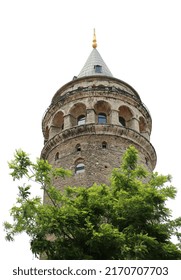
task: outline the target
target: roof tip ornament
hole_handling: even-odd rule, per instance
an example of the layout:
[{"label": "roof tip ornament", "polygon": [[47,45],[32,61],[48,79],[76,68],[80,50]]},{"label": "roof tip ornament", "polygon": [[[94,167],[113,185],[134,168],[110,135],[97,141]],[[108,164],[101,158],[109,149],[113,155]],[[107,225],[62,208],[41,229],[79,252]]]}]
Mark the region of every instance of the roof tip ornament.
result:
[{"label": "roof tip ornament", "polygon": [[92,47],[95,49],[97,46],[97,42],[96,38],[95,27],[94,29],[93,40]]}]

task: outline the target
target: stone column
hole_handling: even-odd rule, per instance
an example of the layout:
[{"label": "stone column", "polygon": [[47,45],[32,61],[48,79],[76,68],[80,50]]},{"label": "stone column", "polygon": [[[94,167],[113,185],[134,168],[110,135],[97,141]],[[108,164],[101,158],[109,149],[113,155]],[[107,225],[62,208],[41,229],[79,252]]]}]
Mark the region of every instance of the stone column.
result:
[{"label": "stone column", "polygon": [[95,123],[95,113],[94,109],[87,109],[86,124],[93,123]]},{"label": "stone column", "polygon": [[130,123],[129,127],[133,129],[138,132],[140,132],[139,129],[139,120],[137,118],[133,117],[130,122]]},{"label": "stone column", "polygon": [[118,110],[112,110],[110,116],[110,123],[116,125],[120,125],[119,120],[119,114]]},{"label": "stone column", "polygon": [[66,115],[64,117],[64,130],[67,129],[69,129],[71,126],[71,120],[70,116],[71,118],[70,114]]}]

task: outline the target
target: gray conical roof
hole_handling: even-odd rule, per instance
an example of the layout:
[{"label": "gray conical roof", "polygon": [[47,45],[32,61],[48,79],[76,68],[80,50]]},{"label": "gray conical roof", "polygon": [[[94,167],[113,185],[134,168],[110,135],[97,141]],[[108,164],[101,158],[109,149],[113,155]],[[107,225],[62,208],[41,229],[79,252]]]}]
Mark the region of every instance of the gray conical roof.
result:
[{"label": "gray conical roof", "polygon": [[91,76],[100,75],[113,77],[113,75],[112,74],[103,60],[101,56],[96,48],[93,48],[93,49],[86,62],[84,66],[81,71],[77,77],[78,78],[84,77],[87,76]]}]

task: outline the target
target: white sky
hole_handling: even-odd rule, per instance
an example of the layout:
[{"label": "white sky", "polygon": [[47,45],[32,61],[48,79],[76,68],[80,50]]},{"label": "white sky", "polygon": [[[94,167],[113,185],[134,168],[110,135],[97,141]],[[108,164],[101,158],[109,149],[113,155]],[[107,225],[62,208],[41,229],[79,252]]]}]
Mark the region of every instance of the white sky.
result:
[{"label": "white sky", "polygon": [[[181,34],[180,0],[110,0],[94,0],[90,1],[80,0],[48,0],[33,0],[29,1],[21,0],[0,1],[0,115],[1,125],[0,166],[1,205],[0,222],[0,246],[3,259],[7,261],[16,260],[32,260],[32,255],[29,249],[28,239],[23,235],[19,236],[14,243],[5,242],[2,222],[9,219],[9,211],[16,199],[18,181],[14,183],[9,175],[7,161],[11,160],[16,149],[21,148],[30,154],[33,159],[39,157],[43,144],[43,138],[41,130],[41,123],[42,117],[56,91],[63,85],[72,80],[73,76],[78,75],[91,51],[93,28],[96,27],[98,50],[114,76],[130,84],[139,94],[151,113],[153,124],[151,142],[156,150],[158,159],[156,169],[160,173],[173,175],[172,183],[178,190],[177,199],[169,203],[169,207],[173,210],[173,215],[178,217],[181,213],[180,159],[180,102],[181,42],[180,38]],[[39,194],[38,189],[34,192]]]}]

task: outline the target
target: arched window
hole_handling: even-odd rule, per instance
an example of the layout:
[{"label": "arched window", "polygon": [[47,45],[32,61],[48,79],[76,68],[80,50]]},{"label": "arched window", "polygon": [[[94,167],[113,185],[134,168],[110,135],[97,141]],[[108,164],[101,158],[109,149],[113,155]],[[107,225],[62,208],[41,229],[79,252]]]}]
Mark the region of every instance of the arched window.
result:
[{"label": "arched window", "polygon": [[133,113],[129,107],[124,105],[120,106],[118,110],[120,111],[118,111],[119,115],[119,122],[121,126],[128,128],[134,128],[133,122],[132,121],[133,117]]},{"label": "arched window", "polygon": [[86,105],[83,103],[77,103],[73,105],[71,109],[70,109],[68,113],[70,114],[70,119],[71,127],[79,125],[85,124],[86,118],[85,119],[86,113]]},{"label": "arched window", "polygon": [[125,127],[126,126],[126,122],[124,118],[120,116],[119,117],[119,123],[123,126]]},{"label": "arched window", "polygon": [[51,125],[56,128],[58,128],[63,129],[64,123],[64,115],[62,111],[60,111],[56,113],[53,118],[52,123]]},{"label": "arched window", "polygon": [[85,167],[84,163],[78,163],[75,167],[75,174],[79,174],[84,172],[85,171]]},{"label": "arched window", "polygon": [[106,114],[102,113],[99,113],[98,116],[98,124],[106,124],[107,122],[107,118]]},{"label": "arched window", "polygon": [[101,100],[99,100],[99,102],[98,100],[94,106],[94,108],[96,116],[96,123],[101,124],[109,124],[110,122],[111,107],[109,103],[105,101]]},{"label": "arched window", "polygon": [[102,148],[105,149],[107,148],[107,142],[103,141],[105,142],[102,142]]},{"label": "arched window", "polygon": [[76,145],[76,150],[77,152],[81,151],[81,145],[79,144]]},{"label": "arched window", "polygon": [[56,162],[59,158],[59,152],[57,152],[55,156],[55,160]]},{"label": "arched window", "polygon": [[53,117],[50,127],[50,138],[51,138],[57,134],[61,133],[62,129],[63,129],[64,121],[64,113],[62,111],[58,111]]},{"label": "arched window", "polygon": [[81,125],[85,124],[85,115],[80,115],[77,119],[77,125]]}]

